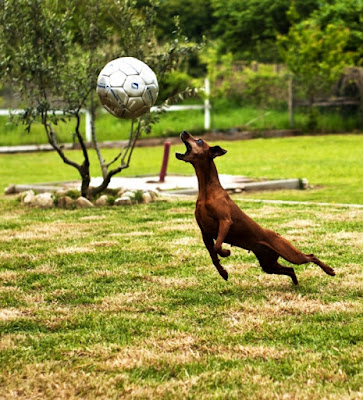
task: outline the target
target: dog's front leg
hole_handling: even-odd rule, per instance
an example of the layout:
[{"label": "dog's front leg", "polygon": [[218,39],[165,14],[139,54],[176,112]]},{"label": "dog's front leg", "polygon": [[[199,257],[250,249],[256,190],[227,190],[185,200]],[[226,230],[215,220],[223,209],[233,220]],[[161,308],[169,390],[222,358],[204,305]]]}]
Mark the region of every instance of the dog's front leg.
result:
[{"label": "dog's front leg", "polygon": [[221,265],[219,261],[217,253],[214,248],[214,242],[213,238],[207,235],[202,232],[202,235],[204,243],[206,247],[209,252],[211,258],[214,265],[223,279],[228,280],[228,272]]},{"label": "dog's front leg", "polygon": [[230,250],[226,250],[222,249],[222,245],[225,238],[228,233],[230,228],[233,222],[229,219],[219,220],[218,236],[214,245],[214,250],[222,257],[228,257],[230,254]]}]

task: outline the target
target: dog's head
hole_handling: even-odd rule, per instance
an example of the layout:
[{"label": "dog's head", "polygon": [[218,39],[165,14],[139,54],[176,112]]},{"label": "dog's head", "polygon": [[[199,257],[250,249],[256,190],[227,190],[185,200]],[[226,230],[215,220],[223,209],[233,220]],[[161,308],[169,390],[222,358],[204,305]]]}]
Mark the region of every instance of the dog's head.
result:
[{"label": "dog's head", "polygon": [[186,147],[186,151],[184,154],[178,153],[175,154],[177,159],[194,164],[200,160],[214,159],[215,157],[224,155],[227,151],[223,149],[219,146],[210,146],[202,139],[197,139],[195,138],[187,132],[183,131],[180,136],[182,140]]}]

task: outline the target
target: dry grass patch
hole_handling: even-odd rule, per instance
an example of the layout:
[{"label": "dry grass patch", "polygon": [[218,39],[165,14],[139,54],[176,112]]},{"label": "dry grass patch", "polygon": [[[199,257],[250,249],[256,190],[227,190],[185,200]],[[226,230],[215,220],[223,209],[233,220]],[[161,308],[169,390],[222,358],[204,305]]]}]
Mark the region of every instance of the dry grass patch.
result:
[{"label": "dry grass patch", "polygon": [[0,337],[0,351],[3,350],[16,349],[16,348],[18,344],[26,339],[26,335],[22,334],[5,334]]},{"label": "dry grass patch", "polygon": [[156,366],[162,363],[173,364],[183,364],[202,359],[199,352],[195,350],[195,346],[197,339],[193,336],[183,333],[179,333],[178,335],[171,337],[160,339],[153,338],[146,341],[145,342],[142,347],[136,346],[128,347],[120,350],[117,355],[108,360],[105,364],[111,369],[133,369],[137,367],[148,366],[152,365]]},{"label": "dry grass patch", "polygon": [[101,311],[114,312],[124,311],[129,312],[139,312],[140,306],[147,307],[151,312],[151,309],[156,310],[160,307],[155,306],[155,303],[160,302],[162,298],[162,296],[154,291],[150,290],[143,291],[138,291],[132,292],[122,293],[112,296],[108,296],[104,298],[101,303],[94,306],[97,309]]},{"label": "dry grass patch", "polygon": [[161,229],[160,230],[161,232],[180,231],[196,232],[199,230],[198,229],[195,222],[191,220],[179,219],[172,219],[172,220],[168,222],[168,224],[163,223],[162,225],[163,225]]},{"label": "dry grass patch", "polygon": [[5,384],[1,396],[2,400],[22,399],[27,400],[52,399],[63,400],[78,399],[83,398],[104,400],[118,397],[119,391],[116,389],[123,380],[122,376],[111,377],[98,372],[88,372],[81,370],[75,370],[69,369],[66,363],[59,363],[52,361],[50,362],[26,365],[21,374],[17,373],[8,373],[2,377]]},{"label": "dry grass patch", "polygon": [[64,255],[71,254],[77,254],[92,253],[96,251],[96,249],[89,246],[66,246],[68,247],[57,248],[56,251],[57,254],[66,254]]},{"label": "dry grass patch", "polygon": [[17,279],[18,275],[18,273],[14,271],[8,270],[4,270],[6,271],[0,271],[0,281],[4,283],[12,282]]},{"label": "dry grass patch", "polygon": [[[355,209],[353,208],[346,210],[329,208],[322,214],[324,215],[323,220],[329,222],[333,221],[340,222],[347,222],[362,221],[363,219],[363,210],[359,209]],[[323,213],[319,213],[321,214],[316,214],[319,216]]]},{"label": "dry grass patch", "polygon": [[170,244],[173,246],[184,246],[193,245],[197,243],[197,241],[195,237],[188,236],[190,237],[184,237],[173,240]]},{"label": "dry grass patch", "polygon": [[340,279],[337,283],[337,287],[341,290],[359,290],[363,293],[363,278],[362,280],[363,272],[363,268],[361,264],[347,264],[337,267],[336,270],[337,274]]},{"label": "dry grass patch", "polygon": [[90,241],[89,246],[96,247],[110,247],[119,246],[119,242],[115,241],[94,241],[96,242],[91,242]]},{"label": "dry grass patch", "polygon": [[181,290],[189,288],[198,287],[200,284],[196,277],[180,278],[174,277],[154,276],[150,276],[147,280],[163,287],[170,288],[177,288]]},{"label": "dry grass patch", "polygon": [[357,301],[342,301],[326,303],[318,299],[310,299],[299,294],[276,292],[271,294],[268,300],[258,305],[247,302],[240,303],[238,308],[235,307],[225,314],[224,320],[230,326],[234,328],[242,327],[248,329],[252,327],[257,328],[269,321],[279,318],[285,315],[309,315],[317,313],[328,313],[355,312],[359,311],[361,304]]},{"label": "dry grass patch", "polygon": [[348,242],[350,247],[351,246],[357,247],[361,250],[359,251],[362,252],[363,246],[363,233],[359,232],[340,231],[342,232],[334,233],[327,233],[325,236],[325,240],[329,241],[333,241],[334,243],[341,244],[342,241],[347,242]]},{"label": "dry grass patch", "polygon": [[18,319],[18,318],[22,317],[22,313],[18,310],[16,309],[0,309],[0,321],[8,321]]},{"label": "dry grass patch", "polygon": [[56,274],[56,267],[55,263],[51,262],[46,262],[46,263],[39,265],[36,267],[32,269],[32,273],[37,273],[41,274],[54,275]]},{"label": "dry grass patch", "polygon": [[265,205],[264,206],[257,209],[252,209],[252,208],[245,210],[243,208],[243,203],[239,205],[241,209],[252,218],[256,219],[275,216],[274,217],[275,219],[278,215],[283,213],[280,208],[275,206]]},{"label": "dry grass patch", "polygon": [[171,208],[166,212],[169,214],[178,214],[193,215],[192,211],[191,213],[191,208],[187,207],[181,207],[177,208]]},{"label": "dry grass patch", "polygon": [[113,234],[110,236],[123,237],[138,237],[149,236],[153,236],[154,234],[154,232],[148,231],[131,231],[133,232],[123,233],[119,233]]},{"label": "dry grass patch", "polygon": [[9,230],[0,232],[0,241],[9,242],[13,240],[34,240],[41,241],[59,238],[60,232],[62,233],[62,239],[81,238],[91,234],[92,227],[94,230],[97,224],[68,223],[59,222],[54,222],[52,223],[36,224],[28,226],[23,230]]},{"label": "dry grass patch", "polygon": [[302,229],[319,227],[320,225],[310,220],[298,219],[292,219],[291,221],[282,224],[281,227],[294,229],[298,229],[298,228]]},{"label": "dry grass patch", "polygon": [[4,251],[0,253],[0,258],[4,261],[10,260],[21,259],[24,261],[33,261],[38,260],[44,258],[44,255],[38,254],[32,254],[28,252],[16,252],[14,255],[14,251],[10,251],[8,252]]},{"label": "dry grass patch", "polygon": [[80,217],[79,220],[82,221],[92,221],[97,220],[95,221],[102,220],[103,220],[107,218],[105,215],[90,215],[88,216]]}]

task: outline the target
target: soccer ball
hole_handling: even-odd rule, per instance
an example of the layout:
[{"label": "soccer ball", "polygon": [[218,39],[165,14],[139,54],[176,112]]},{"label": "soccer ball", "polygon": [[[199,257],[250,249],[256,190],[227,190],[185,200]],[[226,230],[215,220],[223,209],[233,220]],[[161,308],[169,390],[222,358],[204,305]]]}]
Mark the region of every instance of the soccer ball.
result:
[{"label": "soccer ball", "polygon": [[97,84],[97,92],[101,102],[105,109],[117,118],[132,119],[139,117],[150,110],[157,98],[159,89],[157,79],[155,74],[150,67],[143,62],[133,57],[121,57],[109,62],[101,71],[98,77]]}]

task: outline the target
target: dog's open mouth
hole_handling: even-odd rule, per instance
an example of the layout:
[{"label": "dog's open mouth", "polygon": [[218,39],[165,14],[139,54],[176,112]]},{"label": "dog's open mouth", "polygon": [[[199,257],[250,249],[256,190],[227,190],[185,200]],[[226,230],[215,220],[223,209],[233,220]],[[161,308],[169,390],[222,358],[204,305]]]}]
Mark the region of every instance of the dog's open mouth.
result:
[{"label": "dog's open mouth", "polygon": [[181,138],[186,147],[186,152],[184,154],[178,153],[175,154],[176,158],[177,158],[181,160],[183,160],[185,156],[187,156],[189,154],[192,149],[191,145],[187,142],[188,141],[183,140],[183,137]]}]

